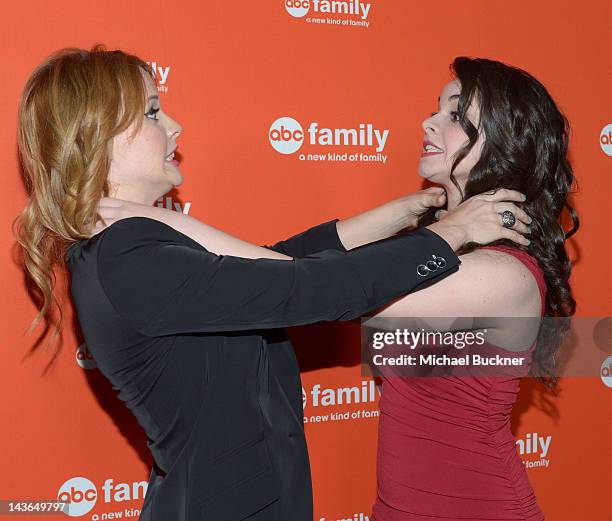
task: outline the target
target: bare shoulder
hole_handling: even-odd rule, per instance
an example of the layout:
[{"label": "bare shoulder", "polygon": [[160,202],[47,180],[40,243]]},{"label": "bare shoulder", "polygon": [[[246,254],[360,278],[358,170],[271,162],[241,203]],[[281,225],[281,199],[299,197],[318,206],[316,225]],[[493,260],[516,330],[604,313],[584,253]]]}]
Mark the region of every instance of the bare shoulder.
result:
[{"label": "bare shoulder", "polygon": [[407,295],[385,307],[377,316],[385,317],[539,317],[541,313],[541,301],[537,282],[529,269],[521,261],[510,254],[494,250],[479,249],[473,252],[460,256],[461,263],[458,271],[427,287]]},{"label": "bare shoulder", "polygon": [[541,300],[538,284],[533,274],[525,264],[513,255],[503,251],[487,249],[479,249],[461,256],[461,269],[465,271],[465,275],[474,281],[474,287],[480,298],[484,299],[489,306],[491,311],[497,314],[504,312],[504,316],[539,316],[541,309]]}]

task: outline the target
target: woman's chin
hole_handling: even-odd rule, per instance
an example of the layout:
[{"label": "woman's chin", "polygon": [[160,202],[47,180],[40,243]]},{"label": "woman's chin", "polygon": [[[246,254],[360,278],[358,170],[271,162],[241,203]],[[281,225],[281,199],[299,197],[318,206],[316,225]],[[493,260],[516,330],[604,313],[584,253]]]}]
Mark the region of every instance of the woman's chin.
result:
[{"label": "woman's chin", "polygon": [[428,171],[427,169],[419,167],[418,170],[418,175],[422,178],[428,180],[432,182],[440,182],[436,179],[438,179],[438,175],[434,172]]},{"label": "woman's chin", "polygon": [[449,178],[449,174],[446,172],[441,172],[438,170],[427,168],[427,166],[420,162],[417,170],[420,177],[430,182],[443,185],[447,182]]},{"label": "woman's chin", "polygon": [[171,188],[180,186],[183,182],[183,176],[177,168],[173,168],[172,171],[167,170],[167,176],[171,185]]}]

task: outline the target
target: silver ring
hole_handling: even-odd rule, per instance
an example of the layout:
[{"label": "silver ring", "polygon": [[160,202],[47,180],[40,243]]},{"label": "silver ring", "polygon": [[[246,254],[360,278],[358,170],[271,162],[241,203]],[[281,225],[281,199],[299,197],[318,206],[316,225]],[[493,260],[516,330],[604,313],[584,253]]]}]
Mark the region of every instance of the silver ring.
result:
[{"label": "silver ring", "polygon": [[511,228],[515,225],[516,221],[515,215],[511,212],[511,211],[507,210],[500,213],[502,222],[502,225],[507,228]]}]

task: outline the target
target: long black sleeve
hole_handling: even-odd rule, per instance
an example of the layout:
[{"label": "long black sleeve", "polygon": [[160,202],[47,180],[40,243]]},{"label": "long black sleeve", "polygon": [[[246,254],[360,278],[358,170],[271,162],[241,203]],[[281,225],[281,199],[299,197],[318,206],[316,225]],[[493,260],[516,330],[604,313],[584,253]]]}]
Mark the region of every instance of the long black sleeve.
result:
[{"label": "long black sleeve", "polygon": [[[349,252],[326,250],[313,255],[291,260],[247,259],[230,256],[217,256],[165,224],[146,218],[128,218],[116,222],[102,233],[98,259],[98,276],[105,293],[116,310],[133,328],[149,337],[194,332],[211,332],[288,327],[322,321],[345,320],[356,318],[404,294],[432,283],[457,270],[460,261],[446,242],[434,233],[426,229],[361,247]],[[422,275],[417,274],[418,266],[432,260],[432,256],[444,259],[445,265]]]},{"label": "long black sleeve", "polygon": [[314,226],[303,232],[270,246],[262,246],[267,248],[292,257],[304,257],[311,254],[326,250],[336,250],[346,252],[346,249],[340,240],[337,230],[336,223],[339,219],[335,219],[330,221]]}]

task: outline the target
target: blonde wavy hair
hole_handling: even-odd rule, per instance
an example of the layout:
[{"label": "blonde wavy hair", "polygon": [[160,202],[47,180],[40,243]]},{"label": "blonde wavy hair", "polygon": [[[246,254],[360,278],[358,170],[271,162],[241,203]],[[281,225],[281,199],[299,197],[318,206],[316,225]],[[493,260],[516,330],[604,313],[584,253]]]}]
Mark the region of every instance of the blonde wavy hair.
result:
[{"label": "blonde wavy hair", "polygon": [[37,344],[54,328],[53,339],[60,338],[64,315],[61,302],[56,296],[56,268],[65,269],[66,250],[73,242],[91,237],[91,231],[98,219],[97,205],[100,198],[109,195],[108,175],[111,157],[113,138],[135,122],[134,135],[140,130],[146,105],[146,86],[142,72],[151,73],[149,65],[138,57],[117,50],[109,51],[99,43],[89,51],[76,48],[64,48],[52,54],[35,69],[26,83],[19,102],[18,117],[18,149],[24,182],[28,195],[27,205],[13,223],[13,229],[20,251],[20,262],[26,274],[28,290],[39,311],[27,330],[30,334],[42,320],[46,324]]}]

